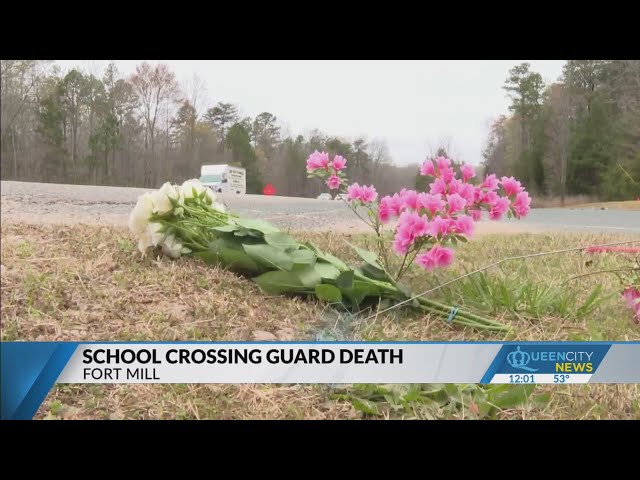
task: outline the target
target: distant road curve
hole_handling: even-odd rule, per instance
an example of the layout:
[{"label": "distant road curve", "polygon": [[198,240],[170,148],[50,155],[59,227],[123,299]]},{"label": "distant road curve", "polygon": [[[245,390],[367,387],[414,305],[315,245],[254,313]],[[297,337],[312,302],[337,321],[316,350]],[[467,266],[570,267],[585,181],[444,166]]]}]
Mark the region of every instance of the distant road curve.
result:
[{"label": "distant road curve", "polygon": [[[32,223],[69,223],[114,224],[126,225],[127,218],[138,197],[148,189],[120,187],[94,186],[2,181],[0,187],[2,202],[2,221],[16,221]],[[343,202],[292,197],[253,195],[231,195],[221,195],[224,202],[234,211],[239,214],[268,220],[281,228],[299,230],[322,230],[361,231],[360,223]],[[538,231],[564,230],[579,231],[602,231],[640,234],[640,211],[625,211],[590,209],[534,209],[525,220],[507,220],[500,222],[481,222],[479,232]]]}]

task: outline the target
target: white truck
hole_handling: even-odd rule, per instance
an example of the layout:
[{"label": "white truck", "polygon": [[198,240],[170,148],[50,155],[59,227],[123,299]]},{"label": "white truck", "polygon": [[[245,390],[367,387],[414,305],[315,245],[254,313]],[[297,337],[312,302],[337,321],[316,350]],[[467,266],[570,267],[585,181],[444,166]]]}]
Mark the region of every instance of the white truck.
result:
[{"label": "white truck", "polygon": [[244,168],[231,166],[224,164],[219,165],[203,165],[201,168],[201,174],[200,181],[206,186],[211,189],[216,193],[223,193],[246,194],[246,171]]}]

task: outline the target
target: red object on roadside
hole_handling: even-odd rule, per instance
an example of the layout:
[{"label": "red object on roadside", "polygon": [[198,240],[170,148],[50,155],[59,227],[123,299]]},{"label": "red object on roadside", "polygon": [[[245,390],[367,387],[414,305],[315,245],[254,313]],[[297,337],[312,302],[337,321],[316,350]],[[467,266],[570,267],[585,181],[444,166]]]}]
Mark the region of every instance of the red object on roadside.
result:
[{"label": "red object on roadside", "polygon": [[276,189],[271,184],[267,184],[263,190],[263,194],[266,195],[273,195],[276,193]]}]

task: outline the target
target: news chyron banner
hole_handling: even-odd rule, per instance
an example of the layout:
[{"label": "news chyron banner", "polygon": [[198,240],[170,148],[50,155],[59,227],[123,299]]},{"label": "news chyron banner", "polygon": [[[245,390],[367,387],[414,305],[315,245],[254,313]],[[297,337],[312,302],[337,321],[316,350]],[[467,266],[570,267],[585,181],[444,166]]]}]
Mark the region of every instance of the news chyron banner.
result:
[{"label": "news chyron banner", "polygon": [[182,383],[236,384],[249,383],[300,384],[416,383],[545,384],[602,383],[640,383],[640,342],[515,343],[483,342],[454,343],[400,342],[232,342],[164,343],[138,342],[96,343],[0,342],[1,419],[31,419],[55,384]]}]

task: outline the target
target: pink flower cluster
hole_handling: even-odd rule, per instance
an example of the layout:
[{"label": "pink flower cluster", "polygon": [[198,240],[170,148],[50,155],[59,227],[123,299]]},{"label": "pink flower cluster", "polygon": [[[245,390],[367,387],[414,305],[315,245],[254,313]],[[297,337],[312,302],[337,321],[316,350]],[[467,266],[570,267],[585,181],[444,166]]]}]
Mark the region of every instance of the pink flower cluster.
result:
[{"label": "pink flower cluster", "polygon": [[347,192],[347,201],[359,201],[363,203],[370,203],[374,202],[378,198],[378,194],[374,186],[360,186],[357,182],[348,187]]},{"label": "pink flower cluster", "polygon": [[423,164],[420,171],[422,175],[434,177],[427,194],[405,189],[395,195],[383,197],[380,201],[378,211],[379,220],[383,223],[387,223],[393,218],[398,218],[393,245],[394,252],[402,256],[411,251],[417,252],[424,246],[430,246],[428,252],[416,254],[415,261],[422,267],[429,270],[450,265],[453,260],[453,250],[440,245],[453,238],[458,237],[468,238],[473,234],[475,221],[481,220],[483,210],[488,210],[490,219],[498,220],[510,211],[517,219],[526,216],[530,209],[530,197],[518,181],[511,177],[504,177],[499,180],[493,175],[487,176],[480,185],[476,186],[468,182],[477,175],[472,165],[463,165],[460,169],[462,179],[458,178],[450,160],[442,156]]},{"label": "pink flower cluster", "polygon": [[623,297],[626,301],[628,306],[633,310],[635,317],[636,323],[640,324],[640,289],[634,287],[630,287],[625,289],[623,293]]},{"label": "pink flower cluster", "polygon": [[332,190],[338,189],[343,182],[340,172],[346,168],[346,159],[339,155],[335,155],[332,161],[330,161],[328,152],[319,152],[316,150],[311,154],[307,160],[307,171],[310,173],[320,170],[324,170],[328,176],[325,184]]},{"label": "pink flower cluster", "polygon": [[[475,167],[464,164],[459,170],[462,178],[458,178],[451,160],[445,157],[438,157],[421,165],[420,174],[433,177],[428,193],[405,189],[391,196],[385,196],[376,204],[378,194],[373,186],[364,186],[354,183],[347,188],[347,201],[366,204],[373,212],[377,205],[377,218],[383,225],[394,218],[398,218],[392,248],[399,255],[406,256],[413,252],[415,263],[428,270],[450,266],[454,258],[453,250],[442,245],[454,239],[465,239],[472,236],[475,222],[481,219],[483,210],[488,211],[489,219],[498,220],[508,213],[520,219],[529,213],[531,199],[520,183],[512,177],[503,177],[499,179],[494,175],[488,175],[478,186],[469,182],[476,177]],[[315,151],[307,160],[307,171],[324,179],[330,189],[337,190],[347,181],[342,172],[346,166],[346,160],[337,154],[331,161],[326,152]]]}]

